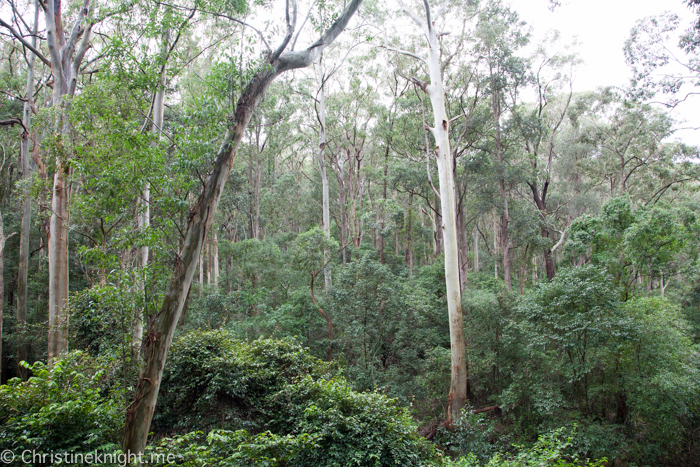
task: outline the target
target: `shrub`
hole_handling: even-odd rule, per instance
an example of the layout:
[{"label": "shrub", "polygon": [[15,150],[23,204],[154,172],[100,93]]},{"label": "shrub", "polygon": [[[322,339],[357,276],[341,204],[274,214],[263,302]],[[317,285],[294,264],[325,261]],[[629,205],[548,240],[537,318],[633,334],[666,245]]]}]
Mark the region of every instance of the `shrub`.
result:
[{"label": "shrub", "polygon": [[194,332],[180,338],[173,346],[169,367],[162,383],[162,396],[159,400],[159,429],[166,434],[197,429],[209,431],[207,436],[196,432],[164,439],[152,449],[177,452],[184,465],[245,465],[344,466],[423,465],[434,457],[434,448],[417,434],[415,424],[407,413],[395,405],[395,401],[377,392],[355,392],[344,378],[332,374],[330,365],[310,356],[302,347],[290,339],[281,340],[261,339],[249,343],[237,340],[224,331]]},{"label": "shrub", "polygon": [[50,371],[43,363],[38,362],[28,367],[34,375],[26,383],[15,377],[0,387],[0,451],[7,450],[18,452],[29,450],[40,452],[56,451],[87,452],[104,448],[119,441],[124,417],[125,405],[118,395],[104,395],[107,376],[114,363],[103,360],[98,361],[81,352],[73,352],[55,363]]}]

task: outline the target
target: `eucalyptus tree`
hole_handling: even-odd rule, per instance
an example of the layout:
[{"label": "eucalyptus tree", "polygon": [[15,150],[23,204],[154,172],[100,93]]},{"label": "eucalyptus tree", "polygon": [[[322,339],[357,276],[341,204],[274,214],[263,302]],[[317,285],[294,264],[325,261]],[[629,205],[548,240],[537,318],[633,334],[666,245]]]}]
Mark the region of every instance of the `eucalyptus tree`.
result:
[{"label": "eucalyptus tree", "polygon": [[[562,142],[560,135],[567,124],[565,120],[572,98],[573,68],[577,62],[575,55],[563,53],[557,54],[548,54],[545,44],[540,44],[533,58],[533,82],[537,97],[534,105],[522,109],[518,116],[519,124],[522,129],[522,137],[525,154],[530,167],[524,179],[532,194],[532,200],[540,215],[540,235],[546,241],[552,237],[552,227],[548,218],[550,211],[547,205],[548,197],[555,182],[554,171],[554,163],[561,151]],[[552,280],[556,272],[553,254],[562,244],[565,239],[563,232],[558,242],[552,246],[546,243],[543,248],[545,269],[548,280]]]},{"label": "eucalyptus tree", "polygon": [[500,245],[503,256],[504,278],[507,288],[511,290],[511,268],[509,230],[510,215],[509,210],[509,195],[511,184],[509,178],[507,160],[508,147],[511,143],[503,136],[503,119],[516,104],[520,87],[526,83],[528,78],[528,64],[515,53],[529,42],[529,32],[524,28],[525,23],[520,20],[516,12],[496,1],[482,10],[476,30],[478,41],[477,50],[484,56],[486,69],[487,91],[491,98],[491,109],[494,127],[493,142],[493,154],[495,158],[501,204],[498,210],[500,214]]},{"label": "eucalyptus tree", "polygon": [[697,164],[693,163],[698,157],[696,148],[668,140],[675,132],[675,122],[670,114],[649,104],[632,102],[616,94],[608,88],[597,93],[580,96],[577,100],[573,123],[577,128],[579,141],[594,148],[588,158],[581,161],[582,167],[591,177],[604,183],[610,198],[622,194],[628,194],[640,202],[655,203],[675,185],[698,180]]},{"label": "eucalyptus tree", "polygon": [[[21,219],[17,287],[17,307],[16,312],[17,324],[20,328],[26,323],[27,315],[28,285],[29,246],[31,223],[31,200],[26,185],[31,178],[30,147],[31,116],[34,110],[35,72],[35,54],[31,53],[26,54],[27,70],[27,77],[22,121],[23,129],[20,153],[23,180],[25,188],[24,196],[22,200],[22,215]],[[30,43],[36,48],[39,23],[39,14],[40,6],[39,2],[35,1],[34,21]],[[25,345],[19,344],[17,351],[18,362],[27,360],[27,349]],[[38,134],[33,135],[35,150],[39,147]],[[19,371],[23,379],[26,379],[26,371],[23,367]]]},{"label": "eucalyptus tree", "polygon": [[679,32],[681,24],[680,18],[676,14],[666,13],[662,15],[639,19],[630,32],[630,36],[625,43],[624,50],[626,62],[631,68],[633,76],[628,94],[635,99],[648,102],[652,101],[673,108],[698,93],[691,87],[697,87],[700,82],[700,63],[698,33],[697,25],[684,33]]},{"label": "eucalyptus tree", "polygon": [[[446,64],[443,60],[443,46],[438,38],[443,36],[442,31],[438,32],[436,24],[438,19],[445,14],[444,8],[434,13],[428,1],[423,0],[424,17],[420,16],[411,8],[399,2],[402,10],[424,34],[428,46],[427,57],[408,51],[401,52],[421,61],[428,70],[429,83],[424,82],[413,76],[413,80],[430,99],[434,119],[433,127],[424,124],[433,136],[436,145],[434,151],[438,168],[442,223],[441,228],[444,240],[445,274],[451,348],[451,380],[448,398],[447,423],[450,424],[466,404],[467,398],[466,390],[467,374],[462,311],[459,257],[456,223],[456,208],[454,174],[454,160],[450,145],[449,129],[450,119],[446,110],[443,74]],[[459,47],[453,54],[458,54]]]},{"label": "eucalyptus tree", "polygon": [[56,165],[52,193],[49,244],[49,344],[48,354],[50,363],[67,349],[67,317],[64,310],[68,295],[69,273],[69,257],[68,234],[70,186],[70,146],[69,123],[66,117],[67,100],[75,94],[84,59],[91,46],[92,32],[93,27],[111,13],[105,10],[100,17],[95,14],[89,0],[82,2],[74,13],[73,25],[70,31],[64,29],[64,15],[63,6],[60,0],[49,0],[40,4],[44,12],[44,21],[46,29],[46,43],[49,53],[48,57],[7,22],[0,20],[2,26],[45,64],[51,68],[53,77],[52,90],[52,103],[55,117],[51,149],[56,158]]},{"label": "eucalyptus tree", "polygon": [[174,332],[186,301],[203,243],[214,219],[218,203],[237,151],[253,113],[258,106],[266,90],[275,79],[286,71],[310,66],[331,42],[339,36],[363,1],[352,0],[319,39],[304,50],[286,50],[292,43],[297,24],[297,4],[294,0],[286,2],[285,14],[286,24],[284,38],[274,51],[268,47],[261,65],[242,91],[220,147],[216,155],[213,168],[202,193],[188,219],[188,225],[183,247],[176,259],[172,277],[164,297],[160,311],[152,319],[143,343],[144,361],[138,380],[133,401],[127,412],[122,446],[125,452],[142,453],[145,447],[152,417],[155,408],[164,365]]}]

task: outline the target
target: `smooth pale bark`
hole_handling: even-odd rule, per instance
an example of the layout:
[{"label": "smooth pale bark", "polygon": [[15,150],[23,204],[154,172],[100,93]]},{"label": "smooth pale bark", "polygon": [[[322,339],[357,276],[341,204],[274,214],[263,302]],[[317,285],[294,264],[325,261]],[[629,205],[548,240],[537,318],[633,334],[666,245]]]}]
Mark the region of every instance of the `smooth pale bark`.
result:
[{"label": "smooth pale bark", "polygon": [[255,74],[244,89],[237,103],[235,113],[216,157],[212,171],[189,219],[183,248],[175,261],[173,274],[160,310],[151,322],[143,343],[144,360],[138,379],[133,401],[127,411],[122,446],[125,452],[135,454],[143,453],[156,404],[164,366],[178,321],[185,305],[203,243],[214,219],[219,200],[247,125],[267,89],[276,77],[286,71],[311,66],[328,45],[332,43],[345,28],[363,0],[352,0],[338,18],[319,40],[306,49],[292,52],[284,52],[292,37],[296,21],[296,3],[292,3],[293,14],[287,9],[287,35],[276,51],[272,53],[266,65]]},{"label": "smooth pale bark", "polygon": [[[317,115],[319,123],[319,146],[317,156],[317,165],[318,163],[322,184],[322,209],[323,231],[326,236],[330,239],[330,216],[329,185],[326,167],[324,159],[324,151],[326,144],[326,115],[325,92],[325,77],[323,63],[323,57],[321,54],[316,68],[319,85],[317,109]],[[325,292],[329,291],[332,285],[332,277],[330,268],[327,266],[324,269]],[[326,248],[324,251],[324,263],[327,265],[330,253]]]},{"label": "smooth pale bark", "polygon": [[201,252],[198,260],[199,262],[198,267],[199,273],[199,277],[200,295],[202,294],[204,282],[204,259],[203,252]]},{"label": "smooth pale bark", "polygon": [[212,262],[211,241],[209,238],[206,243],[206,277],[207,277],[206,281],[208,286],[212,284]]},{"label": "smooth pale bark", "polygon": [[[49,311],[48,366],[52,365],[53,361],[68,349],[68,318],[65,307],[69,291],[69,264],[68,235],[70,186],[69,182],[70,170],[70,135],[63,96],[71,96],[75,93],[79,68],[90,45],[91,30],[93,22],[87,19],[89,0],[85,1],[67,38],[63,28],[61,6],[60,0],[47,0],[44,6],[47,44],[51,59],[52,73],[54,78],[52,104],[56,112],[55,131],[57,135],[56,142],[56,168],[52,192],[50,228],[48,249],[49,269]],[[87,27],[83,26],[87,20]]]},{"label": "smooth pale bark", "polygon": [[458,236],[459,252],[460,278],[460,285],[461,289],[465,289],[467,282],[469,265],[468,262],[469,243],[466,231],[466,223],[464,217],[464,211],[461,205],[461,201],[464,197],[464,192],[467,188],[463,186],[456,186],[456,199],[460,200],[456,206],[457,232]]},{"label": "smooth pale bark", "polygon": [[[27,282],[28,277],[29,242],[31,223],[31,199],[26,188],[31,176],[30,150],[29,145],[31,136],[26,132],[31,128],[32,100],[34,92],[34,66],[36,56],[32,53],[27,58],[28,69],[25,96],[26,100],[23,109],[23,125],[25,129],[22,135],[20,150],[20,155],[23,181],[25,182],[22,203],[22,213],[20,227],[20,240],[18,264],[17,295],[17,308],[16,313],[17,327],[21,335],[24,335],[23,331],[26,323],[28,292]],[[18,373],[23,380],[27,380],[27,370],[18,365],[22,361],[27,361],[27,346],[21,341],[17,348]],[[39,15],[39,4],[35,3],[33,34],[30,41],[32,46],[36,48],[36,37],[38,29]],[[37,140],[34,145],[39,145]]]},{"label": "smooth pale bark", "polygon": [[[145,288],[145,277],[150,250],[148,243],[138,248],[138,262],[144,276],[144,280],[140,281],[139,286],[140,292],[144,299],[144,309],[137,310],[132,331],[132,343],[139,347],[143,338],[143,318],[146,305]],[[160,136],[162,133],[164,114],[164,106],[165,88],[167,77],[165,67],[163,67],[161,74],[159,87],[154,96],[153,101],[153,116],[151,130],[153,134]],[[138,214],[137,218],[138,228],[142,233],[146,231],[150,228],[150,185],[149,181],[145,181],[138,202]],[[166,32],[166,40],[163,46],[164,54],[168,46]]]},{"label": "smooth pale bark", "polygon": [[441,72],[440,48],[429,3],[424,0],[425,22],[404,7],[404,11],[422,28],[428,43],[428,57],[427,62],[430,78],[430,84],[419,83],[430,99],[435,123],[431,130],[436,144],[435,153],[439,176],[441,211],[441,223],[439,227],[442,232],[445,263],[446,295],[448,308],[451,350],[451,379],[446,422],[449,426],[464,407],[467,400],[467,373],[461,297],[458,239],[457,240],[454,170],[454,159],[450,150],[449,121],[445,106],[444,90]]}]

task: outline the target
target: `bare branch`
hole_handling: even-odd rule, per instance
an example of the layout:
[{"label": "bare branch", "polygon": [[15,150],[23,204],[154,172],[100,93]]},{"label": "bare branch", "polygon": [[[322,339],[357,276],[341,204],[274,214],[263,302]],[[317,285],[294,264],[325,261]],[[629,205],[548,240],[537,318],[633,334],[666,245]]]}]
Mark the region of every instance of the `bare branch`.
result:
[{"label": "bare branch", "polygon": [[329,27],[320,38],[306,49],[302,51],[291,51],[282,53],[279,57],[276,69],[277,73],[299,68],[304,68],[313,64],[326,47],[334,41],[346,27],[351,18],[359,7],[363,0],[351,0],[334,24]]},{"label": "bare branch", "polygon": [[310,16],[314,6],[315,6],[316,0],[312,1],[308,11],[296,35],[295,36],[290,49],[292,51],[294,50],[296,43],[306,23]]},{"label": "bare branch", "polygon": [[408,16],[423,30],[427,32],[427,25],[422,21],[420,17],[419,17],[413,12],[400,0],[398,0],[398,2],[403,12]]},{"label": "bare branch", "polygon": [[18,40],[28,49],[33,53],[43,62],[50,67],[51,63],[38,49],[33,46],[28,42],[9,24],[0,18],[0,25],[4,27],[9,30],[12,35]]},{"label": "bare branch", "polygon": [[411,57],[420,61],[423,63],[427,64],[427,63],[426,59],[418,55],[411,52],[384,45],[380,45],[378,46],[387,50],[402,54]]},{"label": "bare branch", "polygon": [[[297,5],[296,0],[288,0],[286,2],[286,16],[287,32],[283,40],[275,52],[270,56],[270,62],[273,62],[277,60],[283,52],[291,40],[291,39],[296,28],[297,10]],[[290,1],[291,1],[293,11],[290,19]]]}]

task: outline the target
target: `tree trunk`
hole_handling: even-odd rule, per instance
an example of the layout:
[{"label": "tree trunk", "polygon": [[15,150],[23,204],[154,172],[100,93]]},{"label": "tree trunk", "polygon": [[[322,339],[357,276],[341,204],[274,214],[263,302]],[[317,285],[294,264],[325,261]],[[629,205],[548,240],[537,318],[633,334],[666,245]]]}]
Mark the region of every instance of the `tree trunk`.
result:
[{"label": "tree trunk", "polygon": [[[56,166],[51,203],[52,209],[49,240],[49,309],[48,366],[52,365],[53,361],[68,349],[67,335],[68,317],[65,310],[65,306],[69,291],[69,254],[68,247],[69,197],[70,193],[69,178],[71,172],[69,163],[70,149],[70,135],[68,121],[63,96],[74,96],[81,63],[90,46],[91,30],[93,22],[87,18],[88,12],[89,0],[85,1],[79,12],[69,37],[67,41],[64,33],[60,0],[47,0],[44,5],[47,45],[50,53],[52,73],[54,78],[52,104],[56,112],[56,123],[57,143]],[[45,63],[46,57],[40,56]]]},{"label": "tree trunk", "polygon": [[[139,287],[140,293],[144,300],[144,309],[136,311],[132,333],[132,343],[137,346],[140,346],[143,336],[143,321],[145,309],[147,305],[145,293],[145,278],[150,250],[148,244],[145,244],[140,247],[138,252],[139,266],[143,272],[144,279],[139,282]],[[167,74],[164,65],[160,77],[159,87],[154,96],[153,107],[153,118],[151,131],[159,137],[162,133],[164,114],[164,102]],[[139,213],[137,218],[139,232],[145,233],[150,227],[150,183],[145,181],[138,203]],[[166,55],[168,47],[168,33],[166,30],[164,43],[162,47],[162,54]]]},{"label": "tree trunk", "polygon": [[140,454],[144,451],[153,413],[155,409],[163,370],[176,327],[187,298],[204,239],[213,221],[219,200],[246,127],[266,90],[275,78],[286,71],[310,66],[330,43],[341,33],[363,0],[352,0],[338,18],[318,41],[305,50],[283,53],[292,38],[296,22],[296,2],[291,2],[294,10],[290,24],[290,13],[287,9],[288,28],[286,36],[279,48],[272,53],[267,64],[251,78],[238,101],[233,119],[218,153],[210,176],[189,220],[183,248],[175,260],[173,275],[159,312],[152,321],[143,344],[144,360],[135,391],[133,402],[127,411],[122,447],[127,454]]},{"label": "tree trunk", "polygon": [[68,316],[65,309],[65,305],[69,294],[69,264],[68,231],[69,214],[68,207],[70,188],[67,183],[70,175],[70,167],[58,158],[53,187],[52,208],[48,254],[49,266],[49,323],[48,346],[48,364],[52,365],[54,360],[67,351],[68,347]]},{"label": "tree trunk", "polygon": [[[460,279],[460,286],[463,290],[467,283],[469,265],[468,264],[468,253],[469,249],[464,216],[464,212],[461,208],[461,203],[458,201],[456,214],[459,249]],[[462,187],[457,186],[457,199],[462,199],[463,197]]]},{"label": "tree trunk", "polygon": [[406,211],[406,226],[405,224],[406,236],[405,262],[409,269],[410,277],[414,276],[413,275],[413,265],[412,230],[412,216],[413,193],[409,192],[408,203]]},{"label": "tree trunk", "polygon": [[[23,123],[25,130],[22,135],[20,154],[22,170],[22,176],[25,183],[22,204],[22,212],[20,230],[20,240],[18,266],[18,292],[16,316],[17,320],[16,326],[18,333],[21,337],[17,347],[17,371],[22,380],[27,380],[27,371],[18,364],[22,361],[26,361],[28,357],[28,349],[24,338],[25,333],[28,293],[27,283],[28,279],[29,244],[31,225],[31,200],[26,185],[31,177],[31,168],[29,146],[30,136],[27,132],[31,127],[32,100],[34,92],[34,73],[35,55],[30,53],[27,61],[28,66],[25,96],[26,100],[23,109]],[[31,40],[32,47],[36,47],[36,39],[39,17],[39,4],[35,1],[35,11],[33,33]],[[38,138],[35,143],[38,147]]]},{"label": "tree trunk", "polygon": [[213,276],[214,286],[218,289],[219,267],[218,241],[218,237],[215,231],[212,246],[212,258]]},{"label": "tree trunk", "polygon": [[[500,231],[501,243],[501,249],[503,257],[504,280],[509,291],[512,287],[511,272],[510,249],[509,235],[508,233],[509,215],[508,196],[504,177],[503,158],[503,150],[501,138],[500,118],[501,114],[500,97],[500,93],[495,90],[492,94],[492,112],[496,127],[495,143],[498,166],[497,170],[498,172],[500,193],[503,205],[502,206]],[[491,76],[492,80],[495,77]]]},{"label": "tree trunk", "polygon": [[475,228],[473,234],[473,249],[474,253],[473,266],[473,270],[475,273],[479,271],[479,240],[478,236],[479,234],[478,229],[475,222]]},{"label": "tree trunk", "polygon": [[[326,144],[326,116],[325,93],[325,76],[323,64],[323,56],[321,55],[318,62],[317,71],[317,77],[319,84],[317,114],[320,126],[319,131],[319,143],[317,159],[322,182],[322,214],[323,230],[325,235],[330,239],[330,214],[329,185],[324,157],[324,151]],[[324,251],[324,262],[326,266],[324,269],[324,279],[326,294],[332,288],[332,279],[330,267],[328,265],[330,254],[327,248]]]},{"label": "tree trunk", "polygon": [[200,289],[200,295],[201,295],[203,291],[204,279],[204,256],[203,252],[200,252],[198,260],[199,281]]},{"label": "tree trunk", "polygon": [[456,209],[454,171],[454,160],[450,149],[449,128],[449,118],[446,113],[440,59],[440,48],[428,1],[424,0],[426,18],[424,23],[405,7],[404,11],[425,30],[428,46],[428,58],[427,62],[431,84],[419,83],[420,87],[427,93],[430,99],[434,118],[434,126],[431,131],[435,139],[435,151],[439,177],[441,212],[442,216],[438,228],[442,235],[444,248],[446,291],[448,309],[451,349],[451,383],[448,397],[447,420],[448,425],[452,423],[466,403],[467,374],[461,296],[458,242],[456,224]]}]

